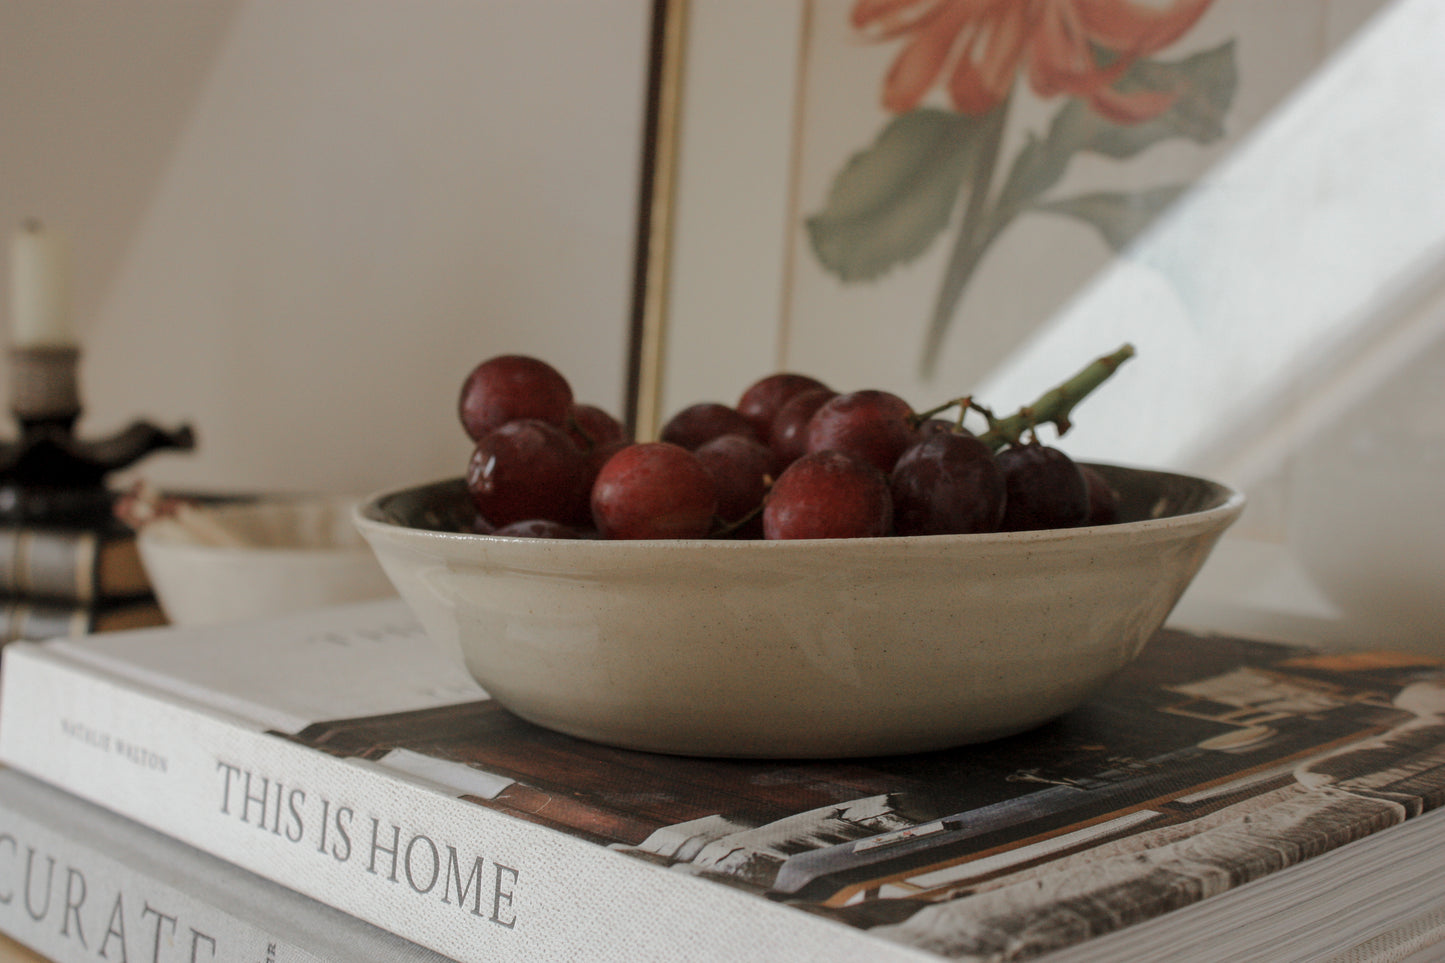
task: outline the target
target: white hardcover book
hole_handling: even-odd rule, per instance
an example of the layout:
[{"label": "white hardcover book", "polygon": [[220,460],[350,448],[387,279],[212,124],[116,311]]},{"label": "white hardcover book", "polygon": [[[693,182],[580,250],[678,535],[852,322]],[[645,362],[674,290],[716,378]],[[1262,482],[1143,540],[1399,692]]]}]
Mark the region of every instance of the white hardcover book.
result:
[{"label": "white hardcover book", "polygon": [[246,624],[155,630],[7,646],[0,681],[0,761],[455,960],[895,960],[1160,959],[1212,962],[1227,935],[1232,958],[1260,949],[1273,963],[1321,958],[1321,948],[1360,948],[1359,961],[1403,931],[1418,945],[1445,933],[1445,883],[1434,869],[1445,826],[1432,811],[1445,806],[1445,672],[1439,662],[1408,654],[1326,652],[1165,631],[1091,703],[1030,733],[979,746],[899,758],[802,761],[707,760],[625,751],[554,734],[511,716],[431,646],[401,601],[388,600]]},{"label": "white hardcover book", "polygon": [[304,897],[14,771],[0,771],[0,931],[57,963],[92,963],[95,959],[109,960],[333,963],[445,963],[441,956],[330,907]]}]

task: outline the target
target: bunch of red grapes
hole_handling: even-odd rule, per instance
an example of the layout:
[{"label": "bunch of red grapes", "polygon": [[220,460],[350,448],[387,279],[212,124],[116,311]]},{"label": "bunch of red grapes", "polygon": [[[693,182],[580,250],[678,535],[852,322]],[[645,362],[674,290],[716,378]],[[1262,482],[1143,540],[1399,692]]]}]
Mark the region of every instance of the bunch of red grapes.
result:
[{"label": "bunch of red grapes", "polygon": [[784,539],[871,537],[1032,530],[1112,522],[1118,497],[1096,472],[1033,437],[997,449],[963,426],[966,400],[954,420],[918,413],[893,393],[870,388],[841,394],[809,375],[778,372],[749,385],[734,406],[708,401],[687,407],[668,420],[656,441],[631,441],[619,420],[597,406],[576,402],[567,379],[545,362],[518,354],[484,360],[465,379],[459,401],[460,420],[475,445],[464,479],[477,515],[475,530],[494,534],[558,538],[661,539],[717,537]]}]

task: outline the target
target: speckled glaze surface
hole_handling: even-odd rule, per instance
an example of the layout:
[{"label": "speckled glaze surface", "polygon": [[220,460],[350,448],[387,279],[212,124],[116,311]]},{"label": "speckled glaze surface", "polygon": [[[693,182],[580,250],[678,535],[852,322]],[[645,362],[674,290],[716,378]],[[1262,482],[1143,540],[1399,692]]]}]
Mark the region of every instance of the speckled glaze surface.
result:
[{"label": "speckled glaze surface", "polygon": [[822,758],[917,752],[992,739],[1034,727],[1079,705],[1136,655],[1162,623],[1222,533],[1243,509],[1243,496],[1207,479],[1098,465],[1123,496],[1123,521],[1114,525],[1044,532],[814,541],[557,541],[464,534],[457,530],[468,509],[459,478],[372,496],[357,508],[356,524],[429,634],[504,706],[541,726],[608,744],[658,752],[737,757]]}]

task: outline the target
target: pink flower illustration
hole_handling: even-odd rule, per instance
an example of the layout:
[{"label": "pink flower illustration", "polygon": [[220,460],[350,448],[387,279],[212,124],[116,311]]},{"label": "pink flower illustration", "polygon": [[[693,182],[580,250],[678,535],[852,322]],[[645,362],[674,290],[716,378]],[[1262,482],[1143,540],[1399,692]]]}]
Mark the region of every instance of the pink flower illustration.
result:
[{"label": "pink flower illustration", "polygon": [[911,111],[935,85],[941,84],[955,109],[971,117],[986,113],[1005,100],[1017,74],[1023,72],[1035,94],[1045,98],[1063,95],[1081,98],[1097,115],[1125,125],[1151,119],[1169,108],[1176,94],[1160,90],[1117,91],[1112,86],[1135,62],[1172,44],[1193,26],[1213,0],[1162,0],[1153,4],[1134,0],[857,0],[852,12],[852,24],[872,40],[906,39],[884,83],[883,104],[893,114]]}]

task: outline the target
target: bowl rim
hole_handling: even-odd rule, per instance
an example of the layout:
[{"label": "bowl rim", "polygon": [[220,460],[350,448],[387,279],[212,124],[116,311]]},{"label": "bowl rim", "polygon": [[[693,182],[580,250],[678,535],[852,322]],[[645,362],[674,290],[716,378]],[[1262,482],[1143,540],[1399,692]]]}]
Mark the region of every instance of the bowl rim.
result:
[{"label": "bowl rim", "polygon": [[419,528],[383,517],[378,506],[387,499],[428,488],[457,483],[459,475],[379,490],[360,499],[352,508],[352,519],[362,532],[404,533],[437,545],[540,546],[577,546],[569,551],[650,552],[748,551],[797,552],[827,546],[840,550],[855,547],[862,551],[956,544],[972,546],[1025,545],[1036,547],[1078,540],[1081,534],[1138,538],[1143,535],[1167,535],[1180,528],[1223,526],[1241,513],[1247,500],[1243,492],[1225,483],[1201,475],[1109,462],[1081,461],[1092,467],[1143,473],[1200,483],[1217,490],[1218,504],[1179,514],[1122,522],[1066,528],[980,533],[785,540],[710,538],[663,539],[553,539]]},{"label": "bowl rim", "polygon": [[[331,557],[342,559],[375,554],[364,540],[352,544],[324,546],[291,546],[271,544],[250,544],[234,545],[205,543],[174,536],[169,526],[156,527],[147,523],[136,532],[136,542],[142,552],[158,550],[176,554],[188,554],[201,557],[255,558],[276,557],[292,558],[303,556],[314,558]],[[346,519],[354,520],[357,508],[371,498],[363,494],[297,492],[268,495],[259,498],[201,506],[198,510],[222,518],[247,515],[279,509],[296,509],[311,506],[325,506],[338,511],[337,524]]]}]

